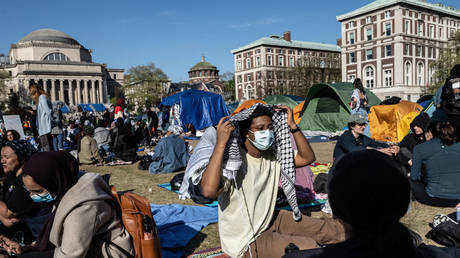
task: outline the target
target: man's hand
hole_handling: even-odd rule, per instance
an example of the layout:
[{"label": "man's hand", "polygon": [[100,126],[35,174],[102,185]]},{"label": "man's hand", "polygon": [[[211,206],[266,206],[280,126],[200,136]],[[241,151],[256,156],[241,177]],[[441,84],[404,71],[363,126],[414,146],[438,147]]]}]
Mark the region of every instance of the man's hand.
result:
[{"label": "man's hand", "polygon": [[294,122],[293,113],[292,109],[289,107],[285,105],[278,105],[276,111],[280,111],[282,110],[287,113],[287,123],[290,129],[293,130],[297,128],[297,124]]},{"label": "man's hand", "polygon": [[230,118],[227,116],[221,118],[217,126],[216,132],[217,136],[216,143],[217,146],[225,147],[229,139],[231,134],[234,130],[235,129],[229,120],[228,120],[224,122],[224,120]]},{"label": "man's hand", "polygon": [[20,244],[11,240],[8,238],[2,235],[0,237],[0,246],[2,247],[9,253],[21,254],[23,251]]},{"label": "man's hand", "polygon": [[11,227],[15,224],[19,222],[19,219],[15,218],[16,217],[6,218],[0,217],[0,219],[1,223],[7,227]]}]

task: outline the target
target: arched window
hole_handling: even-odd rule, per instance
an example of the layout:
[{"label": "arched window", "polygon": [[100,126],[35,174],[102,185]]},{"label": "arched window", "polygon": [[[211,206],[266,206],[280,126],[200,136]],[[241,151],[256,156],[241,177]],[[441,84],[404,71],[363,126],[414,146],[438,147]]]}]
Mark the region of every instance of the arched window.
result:
[{"label": "arched window", "polygon": [[66,62],[71,61],[67,56],[63,54],[58,52],[54,52],[54,53],[49,54],[42,60],[49,61]]},{"label": "arched window", "polygon": [[410,62],[406,62],[405,65],[404,71],[405,75],[405,85],[407,86],[411,84],[411,77],[412,71],[411,64]]},{"label": "arched window", "polygon": [[250,69],[251,67],[251,61],[248,57],[246,60],[246,69]]},{"label": "arched window", "polygon": [[254,88],[250,85],[247,85],[249,86],[246,86],[246,93],[247,99],[251,99],[255,98],[255,92]]},{"label": "arched window", "polygon": [[424,85],[424,65],[421,61],[419,64],[418,62],[417,69],[417,80],[418,86],[420,86]]},{"label": "arched window", "polygon": [[365,86],[368,88],[373,88],[374,86],[374,68],[370,66],[368,66],[364,68],[364,72]]}]

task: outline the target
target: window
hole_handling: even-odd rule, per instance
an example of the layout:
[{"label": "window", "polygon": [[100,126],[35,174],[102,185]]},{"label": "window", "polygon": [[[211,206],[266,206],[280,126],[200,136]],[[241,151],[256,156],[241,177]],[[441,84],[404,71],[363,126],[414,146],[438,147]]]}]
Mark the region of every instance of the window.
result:
[{"label": "window", "polygon": [[272,71],[268,71],[267,74],[268,79],[272,79],[273,77]]},{"label": "window", "polygon": [[273,56],[269,55],[267,57],[267,64],[268,66],[272,66],[272,57]]},{"label": "window", "polygon": [[410,34],[410,22],[411,21],[407,20],[405,22],[405,32],[406,34]]},{"label": "window", "polygon": [[256,73],[256,79],[259,80],[261,79],[261,72],[260,71]]},{"label": "window", "polygon": [[246,95],[248,99],[252,99],[255,98],[255,93],[253,87],[250,85],[249,84],[246,88]]},{"label": "window", "polygon": [[365,68],[365,83],[367,88],[373,88],[374,86],[374,69],[370,66],[369,66]]},{"label": "window", "polygon": [[284,72],[280,71],[282,72],[279,72],[279,79],[284,79]]},{"label": "window", "polygon": [[61,53],[56,52],[54,53],[48,54],[43,60],[49,61],[66,62],[70,61],[70,59],[65,55]]},{"label": "window", "polygon": [[385,83],[385,87],[391,87],[392,85],[392,70],[384,70],[384,77]]},{"label": "window", "polygon": [[237,59],[240,59],[241,57],[240,53],[238,56],[237,54]]},{"label": "window", "polygon": [[250,69],[251,67],[251,62],[250,58],[247,58],[246,61],[246,69]]},{"label": "window", "polygon": [[386,36],[390,36],[391,34],[391,23],[386,23],[385,26],[385,34]]},{"label": "window", "polygon": [[433,47],[429,47],[428,52],[428,56],[429,58],[433,58],[433,49],[434,51]]},{"label": "window", "polygon": [[392,49],[391,45],[386,45],[385,48],[385,55],[386,57],[391,56],[392,56]]},{"label": "window", "polygon": [[416,49],[416,56],[420,57],[422,52],[422,46],[417,46]]},{"label": "window", "polygon": [[284,56],[279,56],[278,61],[278,65],[280,66],[284,66]]},{"label": "window", "polygon": [[411,64],[410,62],[406,62],[405,67],[405,85],[407,86],[411,84],[411,72],[412,74]]},{"label": "window", "polygon": [[282,49],[278,49],[277,52],[278,53],[280,54],[284,52],[283,51]]},{"label": "window", "polygon": [[355,22],[351,21],[347,24],[349,24],[349,28],[353,28],[354,27],[354,23]]},{"label": "window", "polygon": [[240,83],[242,82],[242,76],[238,76],[237,78],[237,82]]},{"label": "window", "polygon": [[356,76],[354,75],[349,75],[348,80],[349,82],[353,82],[355,80]]},{"label": "window", "polygon": [[373,17],[370,16],[366,17],[366,24],[372,23],[372,18]]},{"label": "window", "polygon": [[289,66],[294,67],[295,63],[294,64],[295,60],[294,62],[294,57],[290,57],[289,60]]},{"label": "window", "polygon": [[407,95],[407,101],[411,101],[411,95]]},{"label": "window", "polygon": [[439,28],[439,38],[442,38],[442,28]]},{"label": "window", "polygon": [[247,79],[248,81],[252,81],[252,75],[251,74],[247,74]]},{"label": "window", "polygon": [[260,56],[256,56],[256,65],[257,67],[260,66]]},{"label": "window", "polygon": [[417,80],[418,86],[420,86],[424,85],[424,67],[423,63],[419,62],[421,63],[418,63],[417,68]]},{"label": "window", "polygon": [[354,44],[355,40],[355,33],[354,32],[350,32],[349,35],[349,42],[350,44]]},{"label": "window", "polygon": [[355,63],[356,62],[355,58],[355,54],[356,53],[352,52],[350,53],[349,54],[349,62],[351,63]]},{"label": "window", "polygon": [[366,52],[366,60],[374,59],[373,58],[373,53],[372,49],[367,49]]},{"label": "window", "polygon": [[417,23],[418,27],[417,31],[419,36],[421,36],[423,32],[423,24],[420,22]]},{"label": "window", "polygon": [[404,44],[404,55],[409,55],[410,51],[410,45],[408,44]]},{"label": "window", "polygon": [[389,11],[385,11],[385,12],[384,15],[385,13],[384,17],[386,18],[390,18],[391,16],[391,11],[387,10]]},{"label": "window", "polygon": [[371,40],[372,40],[372,28],[368,27],[367,29],[366,27],[366,36],[368,41]]},{"label": "window", "polygon": [[267,48],[266,51],[267,53],[271,53],[271,48]]},{"label": "window", "polygon": [[292,50],[288,50],[288,54],[292,54],[294,52]]},{"label": "window", "polygon": [[117,78],[117,74],[113,74],[113,79],[116,80]]},{"label": "window", "polygon": [[238,61],[237,64],[237,69],[238,71],[242,70],[242,65],[241,61]]},{"label": "window", "polygon": [[429,30],[429,36],[430,38],[434,38],[434,26],[432,25],[430,25]]}]

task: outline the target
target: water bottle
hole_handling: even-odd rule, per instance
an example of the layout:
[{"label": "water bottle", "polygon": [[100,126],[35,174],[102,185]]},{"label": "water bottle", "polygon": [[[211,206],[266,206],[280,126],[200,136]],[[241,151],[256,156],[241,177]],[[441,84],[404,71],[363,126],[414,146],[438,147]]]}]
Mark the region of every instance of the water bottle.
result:
[{"label": "water bottle", "polygon": [[460,208],[459,206],[456,210],[457,220],[457,222],[460,222]]}]

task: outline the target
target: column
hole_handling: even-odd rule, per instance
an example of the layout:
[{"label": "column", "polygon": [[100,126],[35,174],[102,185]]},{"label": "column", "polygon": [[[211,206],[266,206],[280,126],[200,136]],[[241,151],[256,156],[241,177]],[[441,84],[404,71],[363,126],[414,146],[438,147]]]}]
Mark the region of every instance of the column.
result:
[{"label": "column", "polygon": [[96,103],[97,102],[96,99],[95,81],[96,80],[91,80],[91,97],[92,103]]},{"label": "column", "polygon": [[69,104],[74,105],[75,103],[75,93],[73,89],[73,80],[68,80],[69,92]]},{"label": "column", "polygon": [[86,80],[84,80],[84,97],[83,95],[85,103],[85,104],[89,103],[88,94],[88,81]]},{"label": "column", "polygon": [[97,103],[104,103],[103,92],[103,82],[102,80],[98,80],[99,94],[99,102]]},{"label": "column", "polygon": [[56,101],[56,92],[55,83],[55,79],[51,79],[51,99],[52,101]]},{"label": "column", "polygon": [[77,93],[77,103],[75,104],[80,104],[82,103],[81,94],[80,82],[82,81],[78,80],[76,81]]},{"label": "column", "polygon": [[59,96],[59,100],[65,102],[64,99],[65,101],[64,94],[64,80],[62,79],[58,80],[60,81],[60,89]]}]

